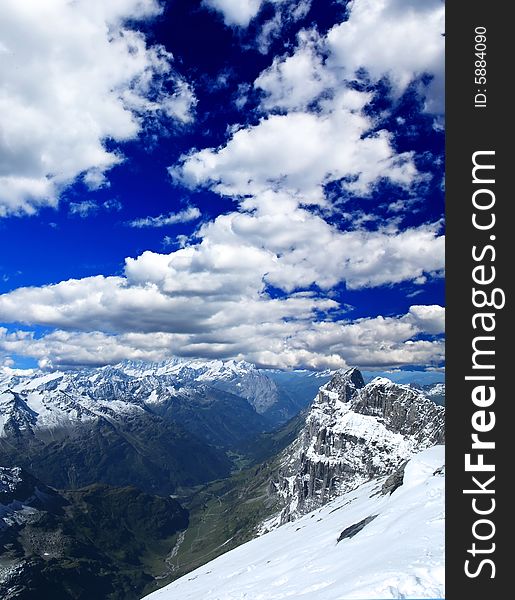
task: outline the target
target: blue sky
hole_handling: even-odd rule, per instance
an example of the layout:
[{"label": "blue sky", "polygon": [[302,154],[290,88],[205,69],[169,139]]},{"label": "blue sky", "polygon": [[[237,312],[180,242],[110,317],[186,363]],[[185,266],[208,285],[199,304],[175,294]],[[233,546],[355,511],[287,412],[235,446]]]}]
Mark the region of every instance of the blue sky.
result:
[{"label": "blue sky", "polygon": [[150,0],[18,2],[6,0],[0,11],[0,364],[19,366],[38,364],[45,368],[114,363],[126,358],[158,360],[171,355],[245,359],[265,367],[335,368],[356,365],[369,370],[443,368],[443,277],[443,4],[438,0],[317,1],[303,0]]}]

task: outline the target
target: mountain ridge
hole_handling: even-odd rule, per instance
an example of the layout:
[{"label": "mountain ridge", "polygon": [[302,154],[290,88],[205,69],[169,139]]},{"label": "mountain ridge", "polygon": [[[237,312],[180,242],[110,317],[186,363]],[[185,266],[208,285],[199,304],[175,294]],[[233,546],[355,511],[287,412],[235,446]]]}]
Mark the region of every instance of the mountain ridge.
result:
[{"label": "mountain ridge", "polygon": [[444,420],[445,410],[409,386],[394,383],[386,378],[379,377],[366,384],[357,367],[344,371],[337,371],[329,382],[321,387],[308,413],[304,427],[295,441],[283,451],[277,477],[269,488],[280,497],[285,505],[279,516],[264,525],[264,530],[292,520],[303,514],[321,506],[337,495],[349,491],[373,477],[391,472],[414,453],[444,441]]}]

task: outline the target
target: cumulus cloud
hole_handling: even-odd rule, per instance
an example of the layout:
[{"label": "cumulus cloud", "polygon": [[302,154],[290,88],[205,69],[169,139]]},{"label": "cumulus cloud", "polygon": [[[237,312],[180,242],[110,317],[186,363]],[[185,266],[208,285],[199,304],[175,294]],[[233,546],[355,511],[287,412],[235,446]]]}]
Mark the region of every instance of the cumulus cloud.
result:
[{"label": "cumulus cloud", "polygon": [[376,130],[374,119],[362,109],[372,100],[372,94],[348,88],[349,80],[364,68],[374,81],[388,76],[396,94],[401,94],[415,78],[428,73],[433,79],[425,91],[427,110],[441,111],[443,100],[443,6],[440,0],[421,3],[410,0],[353,0],[347,20],[335,26],[323,37],[313,30],[299,32],[296,49],[291,53],[278,58],[254,80],[254,88],[262,93],[261,109],[265,114],[257,125],[232,128],[231,136],[223,146],[188,152],[169,170],[176,180],[191,187],[206,186],[221,194],[232,196],[256,195],[269,188],[287,190],[306,203],[325,204],[323,185],[341,179],[349,192],[367,196],[377,179],[386,178],[399,185],[407,187],[420,180],[411,152],[395,152],[391,131]]},{"label": "cumulus cloud", "polygon": [[372,78],[377,79],[387,76],[394,87],[395,93],[400,94],[414,78],[429,73],[433,79],[426,93],[428,110],[432,112],[443,112],[444,60],[444,3],[440,0],[427,0],[423,2],[416,0],[354,0],[350,4],[350,12],[348,20],[332,28],[327,35],[327,41],[329,53],[328,64],[332,69],[341,69],[346,77],[352,78],[359,69],[365,69]]},{"label": "cumulus cloud", "polygon": [[348,19],[331,28],[326,36],[321,36],[315,31],[301,31],[298,36],[298,44],[293,52],[282,57],[275,57],[271,66],[263,71],[253,85],[265,94],[262,105],[265,110],[276,109],[304,109],[319,96],[323,94],[329,95],[337,88],[345,85],[365,70],[373,82],[388,77],[395,96],[400,95],[411,82],[425,74],[431,77],[431,82],[425,87],[419,86],[419,92],[426,96],[426,110],[439,114],[443,112],[444,92],[444,6],[442,0],[430,0],[424,3],[413,0],[355,0],[349,4]]},{"label": "cumulus cloud", "polygon": [[424,305],[415,305],[410,307],[410,311],[405,318],[412,323],[418,328],[430,334],[439,334],[444,332],[445,328],[445,312],[442,306],[434,305],[426,306]]},{"label": "cumulus cloud", "polygon": [[219,216],[215,221],[204,226],[199,233],[205,237],[200,249],[209,252],[212,245],[223,245],[237,254],[237,248],[251,246],[259,251],[259,264],[254,264],[255,269],[260,269],[265,282],[288,292],[309,287],[314,284],[323,289],[329,289],[344,281],[349,290],[386,285],[417,279],[425,273],[441,274],[444,264],[444,237],[439,234],[440,225],[436,223],[406,229],[401,231],[390,227],[373,231],[362,229],[342,231],[327,223],[323,218],[295,205],[295,201],[287,196],[267,191],[257,199],[249,198],[242,204],[249,211]]},{"label": "cumulus cloud", "polygon": [[[157,360],[171,356],[234,357],[271,367],[337,368],[356,364],[371,368],[389,366],[439,364],[443,357],[443,343],[439,336],[443,329],[443,307],[415,305],[402,316],[333,321],[346,309],[329,296],[308,291],[292,291],[315,282],[322,288],[330,289],[341,277],[347,277],[347,286],[357,288],[407,276],[412,277],[425,270],[443,245],[433,232],[427,238],[432,241],[426,251],[420,254],[420,238],[412,232],[401,234],[360,232],[366,239],[354,238],[355,232],[342,233],[340,240],[322,219],[317,220],[318,234],[311,238],[315,225],[305,224],[316,216],[296,208],[289,227],[284,227],[284,215],[277,211],[275,217],[235,214],[221,216],[214,223],[206,225],[202,242],[167,254],[147,252],[135,259],[127,259],[123,277],[98,276],[35,288],[19,288],[0,297],[0,318],[6,321],[47,326],[58,329],[41,337],[23,332],[4,332],[0,337],[0,350],[36,358],[47,366],[114,363],[126,358]],[[287,295],[273,298],[266,291],[269,283],[288,291]],[[415,339],[420,332],[437,338],[428,340]],[[396,253],[400,269],[390,266]],[[252,222],[260,218],[267,219],[267,225]]]},{"label": "cumulus cloud", "polygon": [[[260,119],[252,125],[232,127],[225,145],[189,151],[169,170],[176,182],[192,189],[205,187],[234,198],[238,208],[199,226],[193,236],[177,238],[178,249],[168,253],[146,252],[126,260],[122,275],[92,277],[32,288],[20,288],[0,296],[0,321],[56,328],[46,335],[4,330],[0,331],[0,350],[35,357],[45,365],[102,364],[128,358],[160,359],[171,355],[244,358],[263,366],[325,368],[357,364],[369,368],[439,364],[443,358],[443,307],[413,305],[406,314],[337,321],[347,309],[333,299],[334,288],[356,290],[411,282],[421,286],[427,278],[443,275],[444,245],[440,222],[400,227],[401,219],[371,226],[361,209],[334,225],[325,219],[336,210],[325,186],[334,181],[349,194],[368,196],[382,178],[408,190],[425,176],[416,170],[413,152],[396,152],[392,132],[379,128],[367,109],[373,93],[355,90],[347,85],[359,69],[366,69],[373,79],[389,76],[398,95],[419,74],[435,71],[441,40],[423,51],[420,59],[402,57],[398,72],[380,56],[384,37],[392,46],[392,57],[411,50],[412,40],[427,15],[430,40],[438,27],[440,2],[431,0],[422,7],[410,0],[353,0],[348,21],[331,29],[326,38],[313,31],[300,32],[294,51],[277,59],[255,79],[254,89],[261,93]],[[122,76],[112,104],[120,113],[120,133],[106,134],[117,141],[138,135],[146,115],[163,112],[187,122],[195,100],[188,85],[180,79],[171,93],[162,82],[173,75],[170,56],[162,48],[148,47],[142,35],[125,29],[119,12],[98,0],[87,5],[96,6],[105,23],[109,10],[118,16],[118,36],[113,39],[132,79]],[[88,187],[105,185],[105,172],[123,158],[104,149],[98,126],[91,145],[107,154],[106,163],[90,160],[87,165],[56,173],[65,182],[82,173]],[[223,13],[226,24],[245,27],[260,10],[261,1],[204,0],[206,5]],[[40,174],[33,182],[33,197],[15,200],[16,210],[35,210],[39,202],[56,202],[54,192],[62,182]],[[182,211],[130,221],[131,227],[160,227],[199,218],[199,209],[190,207]],[[152,1],[120,0],[115,4],[150,16],[157,7]],[[137,50],[125,57],[126,45],[135,42]],[[407,200],[391,209],[403,213],[409,204]],[[48,196],[38,196],[38,185],[48,186]],[[276,6],[294,6],[287,0],[276,0]],[[309,2],[297,2],[299,9],[309,10]],[[18,179],[12,189],[24,189]]]},{"label": "cumulus cloud", "polygon": [[[245,212],[223,215],[201,227],[197,234],[202,240],[165,255],[148,251],[136,258],[127,258],[124,275],[117,277],[93,277],[34,288],[19,288],[0,297],[0,319],[6,322],[23,322],[63,328],[96,329],[111,332],[200,330],[248,321],[261,322],[264,314],[275,314],[278,319],[314,316],[315,312],[336,308],[334,301],[322,298],[324,292],[343,282],[351,290],[416,280],[426,274],[441,274],[444,261],[444,242],[438,224],[424,225],[400,231],[393,229],[339,231],[319,216],[299,207],[288,195],[269,192],[258,199],[249,198],[243,203]],[[273,300],[267,295],[268,285],[282,290],[286,297]],[[412,314],[413,322],[432,321],[433,316],[419,311]],[[309,291],[314,284],[322,291],[320,297],[313,297]]]},{"label": "cumulus cloud", "polygon": [[191,109],[196,101],[189,86],[172,68],[172,56],[161,46],[148,44],[144,35],[127,23],[155,17],[162,10],[157,0],[120,0],[113,2],[98,0],[54,0],[50,2],[6,0],[2,3],[2,18],[0,22],[0,40],[2,51],[0,71],[0,215],[33,213],[44,205],[56,206],[61,189],[80,176],[92,190],[105,184],[107,171],[124,160],[120,151],[106,148],[105,141],[123,142],[137,137],[149,118],[175,119],[184,123],[191,119]]},{"label": "cumulus cloud", "polygon": [[206,185],[219,193],[229,195],[257,194],[269,188],[285,189],[302,198],[303,203],[325,204],[323,184],[348,177],[347,188],[365,195],[377,178],[386,177],[400,185],[410,185],[418,176],[411,152],[398,154],[392,149],[390,132],[383,130],[365,136],[372,126],[371,120],[361,111],[370,98],[369,94],[348,89],[340,92],[327,113],[293,112],[283,115],[271,115],[262,119],[257,126],[237,129],[224,147],[205,149],[183,156],[178,165],[170,168],[171,175],[178,181],[191,187]]},{"label": "cumulus cloud", "polygon": [[[359,328],[360,338],[355,340],[349,337],[354,330],[346,325],[346,337],[339,339],[339,324],[331,323],[333,312],[343,308],[329,295],[332,289],[343,282],[351,290],[417,280],[429,274],[440,275],[444,265],[444,243],[437,223],[400,230],[391,227],[369,231],[363,229],[341,230],[298,204],[298,200],[287,193],[268,190],[257,196],[251,196],[241,200],[240,211],[218,216],[214,221],[202,225],[196,233],[198,240],[170,253],[145,252],[136,258],[127,258],[123,276],[92,277],[39,287],[20,288],[0,296],[0,321],[57,328],[77,333],[76,340],[88,340],[87,332],[95,331],[117,336],[167,334],[175,341],[170,350],[206,356],[220,352],[228,356],[245,356],[270,365],[280,360],[282,365],[320,364],[341,353],[348,343],[361,348],[358,359],[367,365],[380,360],[377,354],[364,355],[367,339],[374,346],[373,332]],[[417,331],[438,334],[442,315],[440,307],[414,306],[407,316],[394,325],[406,336],[397,352],[399,364],[414,357],[430,356],[437,346],[421,341],[408,342]],[[272,297],[269,293],[270,286],[283,292],[279,297]],[[374,326],[384,332],[383,321],[376,321]],[[109,338],[110,347],[119,343]],[[282,358],[273,359],[274,351]]]},{"label": "cumulus cloud", "polygon": [[[214,248],[214,252],[205,258],[211,264],[200,266],[199,258],[185,249],[177,251],[174,256],[146,252],[136,260],[128,259],[126,268],[127,277],[111,277],[97,276],[76,280],[71,280],[39,288],[19,288],[0,297],[2,319],[8,322],[20,322],[87,331],[93,329],[116,333],[133,331],[150,332],[197,332],[232,326],[245,322],[261,322],[266,317],[277,319],[309,318],[314,316],[315,311],[324,312],[338,306],[333,300],[301,295],[295,295],[281,299],[272,299],[257,292],[255,287],[264,288],[259,276],[247,271],[244,264],[245,258],[252,268],[253,251],[243,252],[242,258],[234,258],[222,248]],[[199,272],[190,276],[187,267],[199,267]],[[212,277],[206,267],[212,267],[215,272]]]},{"label": "cumulus cloud", "polygon": [[[442,276],[444,261],[444,240],[439,222],[401,228],[401,219],[391,219],[383,226],[378,220],[371,231],[368,215],[359,209],[346,217],[347,230],[330,224],[323,217],[335,209],[326,193],[326,184],[336,181],[348,193],[367,197],[380,179],[386,179],[409,190],[425,177],[415,168],[413,152],[396,153],[391,131],[379,130],[368,108],[373,92],[355,90],[348,82],[365,69],[373,82],[388,76],[397,95],[421,74],[432,73],[436,81],[442,61],[441,4],[431,1],[426,8],[407,0],[380,1],[367,17],[368,0],[355,0],[349,7],[348,20],[332,28],[324,38],[315,31],[300,31],[294,51],[275,59],[255,80],[254,89],[261,93],[261,118],[257,124],[233,127],[226,143],[219,147],[194,150],[185,155],[169,171],[176,181],[191,188],[207,187],[220,194],[237,198],[239,209],[202,226],[197,233],[202,241],[168,257],[148,253],[126,264],[126,277],[135,284],[150,281],[165,293],[204,293],[220,299],[223,290],[244,299],[257,294],[264,305],[269,285],[289,295],[317,288],[320,298],[341,284],[355,290],[407,282],[422,285],[429,277]],[[415,339],[417,334],[440,335],[443,330],[443,308],[417,305],[401,318],[382,318],[344,324],[318,318],[307,327],[297,329],[294,344],[288,336],[288,350],[281,346],[286,330],[281,331],[276,345],[265,345],[252,357],[261,364],[321,364],[321,357],[335,365],[344,360],[369,366],[385,364],[424,364],[444,355],[442,340]],[[410,45],[427,16],[430,27],[425,38],[432,43],[418,58],[404,56],[397,71],[395,62],[396,54],[413,51]],[[393,55],[379,58],[384,38],[391,44]],[[253,276],[243,271],[238,276],[239,264],[248,264]],[[405,199],[396,212],[405,212],[411,201]],[[354,42],[348,45],[344,38],[348,31]],[[230,265],[229,271],[221,270],[218,264]],[[372,38],[370,53],[364,40]],[[393,330],[401,337],[392,341]]]},{"label": "cumulus cloud", "polygon": [[297,48],[293,54],[285,57],[275,57],[271,66],[263,71],[254,82],[254,87],[263,92],[264,96],[261,105],[266,110],[277,108],[287,110],[297,110],[306,109],[309,104],[318,97],[332,88],[336,81],[333,73],[324,66],[322,51],[323,42],[316,31],[303,31],[299,32]]},{"label": "cumulus cloud", "polygon": [[294,367],[323,368],[340,368],[355,364],[365,368],[381,368],[420,364],[437,365],[443,360],[444,348],[442,339],[419,341],[412,339],[424,331],[412,322],[409,314],[392,317],[379,316],[353,321],[314,323],[310,318],[300,318],[293,321],[278,321],[273,313],[260,323],[244,321],[220,328],[191,332],[135,332],[113,335],[98,331],[80,332],[58,330],[39,337],[32,332],[12,332],[0,327],[0,349],[7,352],[35,358],[43,365],[63,366],[107,364],[126,359],[161,360],[170,356],[231,357],[248,360],[264,367],[290,368]]},{"label": "cumulus cloud", "polygon": [[[443,267],[443,237],[439,235],[439,224],[425,225],[401,231],[394,229],[340,231],[321,217],[299,206],[297,200],[287,193],[269,191],[243,199],[239,212],[229,213],[201,226],[196,235],[200,239],[166,255],[148,251],[135,258],[127,258],[123,276],[97,276],[39,287],[19,288],[0,297],[0,321],[44,326],[58,329],[40,338],[24,333],[6,333],[0,346],[7,352],[33,356],[47,364],[101,364],[128,358],[160,359],[172,355],[243,358],[265,366],[323,368],[359,364],[366,367],[412,364],[438,364],[443,354],[443,341],[414,339],[420,333],[438,336],[442,330],[443,308],[435,306],[414,305],[405,316],[334,322],[347,310],[331,297],[331,290],[342,281],[352,290],[419,279],[424,273],[440,273]],[[269,295],[269,285],[284,292],[278,297]]]},{"label": "cumulus cloud", "polygon": [[188,152],[170,171],[176,180],[191,187],[206,186],[221,194],[236,196],[259,193],[268,188],[285,189],[301,197],[304,203],[324,203],[323,185],[341,179],[349,191],[366,195],[378,179],[387,178],[400,185],[409,186],[421,178],[414,165],[413,154],[408,152],[398,154],[394,149],[391,132],[384,130],[377,131],[372,117],[362,109],[373,99],[371,93],[357,91],[349,87],[349,80],[364,68],[373,80],[389,77],[396,94],[400,94],[417,77],[427,73],[434,79],[425,91],[427,110],[441,110],[443,103],[443,4],[438,0],[420,4],[412,0],[353,0],[347,20],[335,26],[323,38],[314,30],[302,30],[298,35],[297,46],[291,54],[274,58],[273,63],[256,78],[254,88],[262,93],[261,109],[265,114],[257,125],[232,128],[231,136],[223,146]]},{"label": "cumulus cloud", "polygon": [[189,207],[176,213],[170,213],[166,215],[159,215],[155,217],[146,217],[133,220],[128,223],[129,226],[134,228],[161,227],[182,223],[186,223],[198,219],[201,215],[200,210],[196,207]]}]

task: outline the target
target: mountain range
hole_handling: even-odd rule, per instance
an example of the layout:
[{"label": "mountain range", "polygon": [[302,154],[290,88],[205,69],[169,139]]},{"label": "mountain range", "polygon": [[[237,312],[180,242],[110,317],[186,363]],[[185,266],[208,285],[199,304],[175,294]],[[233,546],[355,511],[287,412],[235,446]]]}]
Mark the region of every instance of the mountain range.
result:
[{"label": "mountain range", "polygon": [[402,479],[402,473],[407,461],[420,452],[444,441],[445,409],[408,385],[396,384],[384,378],[377,378],[366,384],[357,368],[335,373],[330,381],[322,386],[308,410],[274,432],[259,438],[265,458],[262,462],[227,479],[209,484],[184,501],[190,512],[190,526],[175,548],[170,564],[172,578],[181,577],[208,561],[249,541],[298,519],[346,493],[377,478],[388,479],[387,489],[393,491]]},{"label": "mountain range", "polygon": [[237,453],[255,435],[273,428],[299,410],[299,398],[296,406],[288,397],[288,392],[264,372],[245,362],[183,360],[175,359],[161,363],[128,362],[96,369],[50,373],[4,370],[0,374],[0,460],[4,466],[21,466],[50,485],[60,488],[73,488],[100,482],[111,485],[133,484],[150,493],[174,493],[181,488],[195,486],[229,474],[234,465],[227,452]]},{"label": "mountain range", "polygon": [[290,524],[374,482],[388,496],[403,484],[405,469],[414,456],[444,442],[444,386],[421,387],[399,384],[379,376],[366,383],[358,369],[329,373],[264,371],[244,362],[175,359],[161,363],[126,362],[102,368],[48,373],[7,369],[0,371],[0,516],[0,590],[8,600],[31,598],[29,590],[50,589],[58,581],[53,599],[80,599],[93,590],[100,599],[134,600],[253,539],[292,529]]}]

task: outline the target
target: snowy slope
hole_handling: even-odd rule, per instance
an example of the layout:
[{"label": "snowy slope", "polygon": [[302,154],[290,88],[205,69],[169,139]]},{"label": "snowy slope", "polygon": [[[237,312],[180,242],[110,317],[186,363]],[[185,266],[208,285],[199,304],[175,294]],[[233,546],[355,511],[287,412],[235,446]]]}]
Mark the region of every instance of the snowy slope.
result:
[{"label": "snowy slope", "polygon": [[311,600],[415,598],[444,598],[444,447],[440,445],[425,450],[413,457],[405,467],[403,484],[390,495],[381,491],[386,478],[373,480],[348,493],[337,498],[321,508],[235,549],[148,596],[149,600],[281,600],[286,598]]}]

